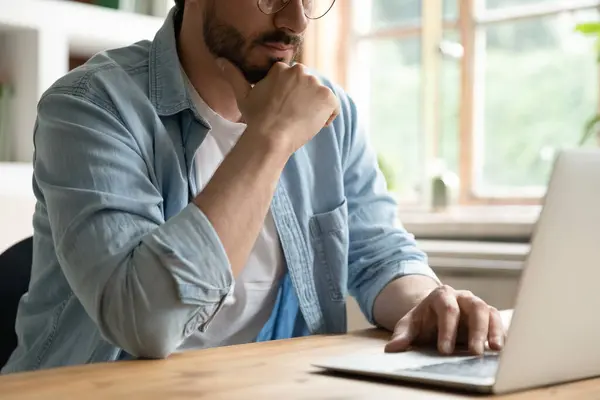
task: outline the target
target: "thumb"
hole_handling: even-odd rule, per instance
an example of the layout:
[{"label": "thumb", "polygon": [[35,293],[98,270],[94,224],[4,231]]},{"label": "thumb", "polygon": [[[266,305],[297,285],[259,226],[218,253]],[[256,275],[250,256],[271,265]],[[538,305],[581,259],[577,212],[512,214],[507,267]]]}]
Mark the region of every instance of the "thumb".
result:
[{"label": "thumb", "polygon": [[412,317],[411,312],[402,318],[395,327],[392,337],[385,347],[385,352],[401,352],[407,350],[419,334],[419,325],[416,320]]},{"label": "thumb", "polygon": [[341,112],[341,107],[340,109],[339,101],[336,108],[328,120],[325,125],[325,127],[328,127],[338,116]]},{"label": "thumb", "polygon": [[233,90],[238,103],[243,100],[247,97],[252,87],[245,78],[242,72],[233,64],[229,61],[219,57],[216,61],[217,66],[221,69],[224,77],[229,83]]}]

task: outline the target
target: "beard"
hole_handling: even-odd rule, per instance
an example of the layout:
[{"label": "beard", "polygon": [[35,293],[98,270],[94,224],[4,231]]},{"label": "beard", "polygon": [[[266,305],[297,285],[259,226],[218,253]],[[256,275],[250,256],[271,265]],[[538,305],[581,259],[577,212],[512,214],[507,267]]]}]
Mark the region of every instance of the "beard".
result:
[{"label": "beard", "polygon": [[252,49],[261,45],[269,43],[275,43],[294,46],[294,53],[290,64],[294,61],[297,56],[302,43],[302,37],[288,34],[286,31],[278,30],[263,33],[252,39],[245,39],[241,32],[234,27],[218,19],[214,4],[216,1],[211,1],[207,6],[203,22],[203,29],[204,39],[208,49],[216,58],[222,58],[226,59],[238,67],[246,79],[251,84],[255,84],[265,78],[273,65],[278,62],[284,62],[285,60],[281,58],[270,57],[264,65],[260,65],[252,64],[249,60]]}]

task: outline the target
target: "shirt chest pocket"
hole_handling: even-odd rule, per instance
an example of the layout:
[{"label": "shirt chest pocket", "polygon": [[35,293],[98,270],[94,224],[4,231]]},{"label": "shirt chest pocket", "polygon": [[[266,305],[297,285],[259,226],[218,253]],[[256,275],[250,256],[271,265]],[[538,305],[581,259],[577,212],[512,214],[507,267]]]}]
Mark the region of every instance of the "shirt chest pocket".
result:
[{"label": "shirt chest pocket", "polygon": [[331,301],[344,301],[347,293],[348,269],[348,249],[349,239],[347,203],[345,199],[342,203],[331,211],[314,215],[310,218],[309,225],[312,246],[314,251],[314,273],[315,283],[320,290],[329,292]]}]

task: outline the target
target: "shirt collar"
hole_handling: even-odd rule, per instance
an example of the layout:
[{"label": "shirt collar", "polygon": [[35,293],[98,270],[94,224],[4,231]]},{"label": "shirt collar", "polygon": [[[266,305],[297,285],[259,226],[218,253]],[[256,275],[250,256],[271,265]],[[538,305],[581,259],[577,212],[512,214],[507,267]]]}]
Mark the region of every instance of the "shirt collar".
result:
[{"label": "shirt collar", "polygon": [[158,114],[162,116],[166,116],[176,114],[186,109],[193,109],[192,102],[186,88],[184,79],[181,73],[179,57],[177,51],[177,45],[174,22],[173,15],[174,17],[175,6],[170,11],[164,23],[155,36],[150,48],[149,61],[149,97]]}]

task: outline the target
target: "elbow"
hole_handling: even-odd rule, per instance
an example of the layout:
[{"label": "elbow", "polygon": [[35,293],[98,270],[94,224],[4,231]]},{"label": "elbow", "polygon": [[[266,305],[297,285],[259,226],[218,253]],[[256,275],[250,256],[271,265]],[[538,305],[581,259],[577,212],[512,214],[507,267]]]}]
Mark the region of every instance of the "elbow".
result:
[{"label": "elbow", "polygon": [[206,289],[206,285],[197,278],[191,282],[178,282],[175,276],[146,252],[141,252],[129,264],[120,266],[103,288],[97,311],[99,317],[98,326],[108,341],[135,357],[153,359],[164,359],[175,353],[187,337],[210,321],[228,293],[223,289]]},{"label": "elbow", "polygon": [[110,323],[101,324],[101,331],[105,339],[117,347],[122,349],[135,358],[150,359],[166,359],[177,350],[184,338],[180,329],[178,334],[173,320],[167,321],[163,319],[154,320],[138,315],[135,318],[137,323],[125,324],[119,324],[114,321],[106,321]]},{"label": "elbow", "polygon": [[137,358],[148,359],[167,359],[171,354],[175,353],[179,345],[179,341],[176,341],[171,338],[159,337],[156,335],[149,335],[149,337],[144,338],[145,340],[131,346],[131,351],[125,350],[126,351]]},{"label": "elbow", "polygon": [[185,304],[170,296],[158,296],[154,300],[146,293],[142,294],[133,289],[127,296],[106,296],[99,323],[100,330],[107,340],[136,358],[153,359],[164,359],[176,352],[186,338],[208,323],[216,312],[218,305],[205,306]]},{"label": "elbow", "polygon": [[127,292],[119,290],[111,291],[104,295],[97,325],[104,338],[115,346],[120,348],[135,358],[160,359],[165,359],[175,352],[185,338],[186,327],[191,315],[197,312],[196,308],[178,303],[175,298],[165,297],[152,297],[146,292],[131,290]]},{"label": "elbow", "polygon": [[120,326],[126,329],[119,330],[117,338],[117,346],[122,348],[128,353],[137,358],[152,359],[166,359],[172,354],[177,352],[183,342],[196,331],[205,330],[219,309],[219,305],[213,305],[209,310],[200,308],[172,310],[171,312],[163,312],[143,313],[132,320],[138,322]]}]

